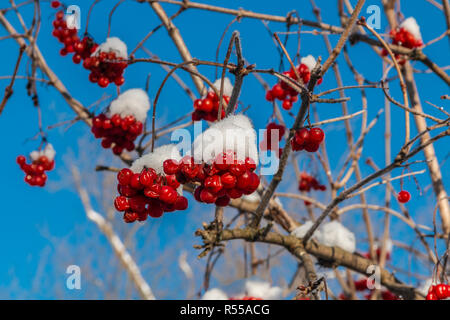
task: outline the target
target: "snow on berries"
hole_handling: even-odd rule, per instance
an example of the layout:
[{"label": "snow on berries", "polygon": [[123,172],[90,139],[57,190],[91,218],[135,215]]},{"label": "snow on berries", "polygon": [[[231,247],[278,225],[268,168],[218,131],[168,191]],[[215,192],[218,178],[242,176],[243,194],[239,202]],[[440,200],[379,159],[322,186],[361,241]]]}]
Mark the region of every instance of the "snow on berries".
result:
[{"label": "snow on berries", "polygon": [[[299,185],[298,187],[299,191],[304,192],[308,192],[312,190],[321,191],[325,191],[327,186],[320,184],[318,180],[312,176],[311,176],[305,172],[302,172],[300,176]],[[305,205],[310,205],[309,201],[304,201]]]},{"label": "snow on berries", "polygon": [[279,148],[279,143],[282,139],[285,133],[286,129],[283,125],[280,125],[274,122],[270,122],[267,126],[264,132],[263,140],[260,143],[260,151],[266,151],[271,150],[275,153],[277,157],[280,157],[282,151],[280,147]]},{"label": "snow on berries", "polygon": [[[409,17],[401,23],[398,28],[390,31],[389,35],[392,40],[393,44],[405,47],[405,48],[412,49],[420,47],[423,45],[422,36],[418,25],[416,21],[413,17]],[[387,50],[383,48],[382,52],[382,56],[387,56],[388,54]],[[402,64],[406,63],[405,62],[405,58],[398,61]],[[395,54],[395,58],[398,59],[400,58],[400,54]]]},{"label": "snow on berries", "polygon": [[282,298],[282,289],[277,286],[272,286],[269,282],[260,280],[257,278],[252,279],[238,280],[232,284],[235,292],[235,293],[229,295],[221,289],[217,288],[212,288],[205,292],[203,296],[202,295],[202,300],[278,300]]},{"label": "snow on berries", "polygon": [[402,190],[398,193],[397,198],[397,200],[401,203],[407,203],[411,198],[411,196],[409,192],[404,190]]},{"label": "snow on berries", "polygon": [[450,298],[450,285],[441,283],[436,285],[431,285],[426,296],[426,300],[442,300]]},{"label": "snow on berries", "polygon": [[320,144],[324,141],[325,135],[322,129],[318,128],[312,128],[310,129],[306,128],[302,128],[297,130],[294,136],[291,141],[292,150],[295,151],[305,150],[308,152],[316,152],[319,148]]},{"label": "snow on berries", "polygon": [[99,86],[103,88],[107,87],[110,83],[114,83],[118,86],[121,86],[125,80],[123,76],[124,69],[128,66],[127,59],[128,59],[127,48],[126,44],[117,37],[109,37],[105,42],[98,46],[94,53],[84,61],[83,66],[90,71],[89,80],[94,83],[98,83]]},{"label": "snow on berries", "polygon": [[115,198],[114,204],[116,209],[123,213],[123,218],[126,223],[131,223],[135,221],[145,221],[148,216],[155,218],[161,217],[165,212],[169,212],[186,210],[188,206],[188,200],[182,195],[182,191],[179,183],[174,175],[165,175],[162,164],[164,158],[180,159],[181,157],[175,145],[166,145],[155,149],[155,151],[145,155],[135,161],[130,168],[124,168],[117,174],[119,196]]},{"label": "snow on berries", "polygon": [[196,138],[193,145],[194,156],[187,155],[180,161],[170,158],[164,160],[164,173],[169,174],[175,174],[178,181],[183,184],[194,182],[201,184],[195,189],[194,196],[197,201],[210,204],[214,203],[218,206],[227,206],[231,199],[237,199],[244,195],[252,194],[258,188],[260,181],[259,176],[254,172],[256,168],[258,159],[258,153],[256,145],[256,134],[249,119],[243,115],[231,115],[221,121],[215,123],[208,129]]},{"label": "snow on berries", "polygon": [[150,108],[150,102],[147,94],[144,90],[138,89],[130,89],[121,94],[118,98],[112,101],[106,113],[102,113],[94,117],[91,130],[95,137],[102,139],[102,148],[112,148],[113,154],[120,155],[124,149],[130,152],[135,149],[134,141],[143,131],[143,124],[145,121],[147,113]]},{"label": "snow on berries", "polygon": [[[205,120],[211,122],[215,122],[218,118],[220,104],[219,97],[211,87],[206,96],[201,99],[194,100],[194,111],[192,114],[192,120],[195,121]],[[232,84],[228,78],[224,78],[223,97],[223,101],[221,114],[220,118],[223,119],[225,116],[225,110],[230,98],[233,88]],[[213,84],[217,91],[220,93],[221,79],[217,79]]]},{"label": "snow on berries", "polygon": [[31,163],[29,164],[26,163],[27,160],[25,156],[21,155],[17,157],[16,161],[20,167],[26,174],[25,178],[25,182],[32,186],[37,186],[41,187],[45,186],[47,180],[47,176],[45,171],[49,171],[53,169],[55,164],[54,159],[56,153],[52,145],[48,143],[44,149],[45,150],[38,150],[31,152],[29,156]]},{"label": "snow on berries", "polygon": [[[274,85],[271,90],[267,91],[266,96],[266,101],[272,102],[276,99],[282,101],[282,107],[286,110],[290,110],[295,102],[298,100],[298,92],[291,88],[286,81],[281,81]],[[301,59],[301,63],[296,68],[299,75],[300,79],[297,78],[295,71],[291,68],[290,70],[283,73],[286,76],[296,81],[302,80],[300,81],[304,84],[306,84],[310,81],[311,73],[316,64],[316,60],[312,55],[308,55],[308,56]],[[322,81],[321,77],[317,82],[319,85]]]}]

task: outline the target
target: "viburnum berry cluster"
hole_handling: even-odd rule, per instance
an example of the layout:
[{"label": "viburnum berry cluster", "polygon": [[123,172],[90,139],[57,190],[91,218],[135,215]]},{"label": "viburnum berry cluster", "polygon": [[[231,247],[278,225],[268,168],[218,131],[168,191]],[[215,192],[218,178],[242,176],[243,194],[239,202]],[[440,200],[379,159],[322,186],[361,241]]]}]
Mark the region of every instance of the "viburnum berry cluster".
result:
[{"label": "viburnum berry cluster", "polygon": [[[83,60],[83,67],[91,72],[88,79],[93,83],[97,83],[100,87],[105,88],[111,83],[115,83],[117,86],[121,86],[125,81],[123,74],[125,69],[128,65],[127,47],[119,38],[115,37],[107,38],[105,43],[99,45],[90,37],[86,34],[81,41],[77,30],[74,26],[73,29],[64,18],[64,11],[58,11],[53,22],[54,29],[52,35],[66,46],[61,49],[60,53],[63,57],[70,53],[74,53],[72,61],[78,65]],[[52,3],[51,6],[55,8],[61,7],[59,2]]]},{"label": "viburnum berry cluster", "polygon": [[130,89],[122,94],[110,104],[108,112],[99,114],[93,118],[92,126],[91,130],[95,137],[102,139],[102,147],[106,149],[112,147],[113,154],[120,155],[124,149],[131,151],[135,149],[134,141],[143,131],[143,122],[145,121],[147,112],[150,107],[149,99],[145,91],[138,89]]},{"label": "viburnum berry cluster", "polygon": [[22,155],[18,156],[16,160],[20,167],[26,174],[25,178],[25,182],[32,186],[44,187],[47,180],[47,176],[45,171],[49,171],[53,170],[55,164],[54,160],[55,152],[51,144],[47,144],[44,150],[40,150],[34,151],[30,153],[31,164],[26,164],[26,157]]},{"label": "viburnum berry cluster", "polygon": [[314,127],[310,129],[306,128],[302,128],[297,131],[291,141],[292,150],[295,151],[305,150],[308,152],[316,152],[319,148],[320,144],[324,141],[325,135],[322,129]]},{"label": "viburnum berry cluster", "polygon": [[[298,187],[299,191],[303,192],[307,192],[311,191],[311,189],[320,191],[324,191],[326,190],[326,186],[319,183],[319,181],[314,177],[310,175],[305,172],[302,172],[300,176],[299,185]],[[310,202],[305,200],[304,203],[307,206],[311,204]]]},{"label": "viburnum berry cluster", "polygon": [[[295,102],[298,100],[298,92],[291,88],[286,81],[281,81],[274,85],[271,90],[267,91],[266,96],[266,101],[272,102],[276,99],[283,101],[282,104],[283,109],[290,110]],[[292,79],[297,81],[301,80],[303,84],[307,84],[309,81],[311,76],[311,72],[316,64],[316,60],[312,55],[308,55],[308,56],[301,59],[301,63],[296,68],[299,75],[300,79],[297,78],[295,71],[291,68],[289,71],[283,72],[284,75]],[[322,78],[317,80],[317,84],[322,84]]]},{"label": "viburnum berry cluster", "polygon": [[[192,114],[192,120],[197,121],[204,120],[212,122],[216,121],[218,118],[220,106],[219,96],[215,92],[214,90],[210,88],[206,96],[202,99],[198,99],[194,101],[194,111]],[[225,77],[224,81],[223,100],[221,114],[220,118],[223,119],[225,116],[225,110],[230,98],[231,93],[233,88],[229,79]],[[214,86],[219,92],[221,79],[219,79],[214,82]]]},{"label": "viburnum berry cluster", "polygon": [[[392,40],[393,44],[405,47],[411,49],[417,48],[423,45],[420,29],[416,21],[412,16],[402,22],[398,28],[390,31],[389,35]],[[395,58],[400,61],[398,62],[403,65],[406,61],[405,58],[401,59],[399,54],[395,54]],[[382,53],[383,56],[387,56],[388,54],[387,50],[383,48]]]},{"label": "viburnum berry cluster", "polygon": [[164,160],[164,172],[167,174],[175,174],[178,181],[183,184],[194,182],[201,183],[195,190],[194,196],[197,201],[210,204],[214,203],[218,206],[227,206],[231,199],[236,199],[244,195],[252,194],[258,188],[260,181],[258,175],[254,173],[256,165],[252,159],[248,157],[243,161],[239,161],[233,151],[229,151],[219,154],[213,162],[207,164],[203,163],[199,164],[195,163],[194,158],[189,156],[184,157],[180,163],[173,159]]},{"label": "viburnum berry cluster", "polygon": [[[268,124],[264,133],[263,139],[260,143],[260,150],[263,151],[271,150],[274,151],[277,157],[280,157],[282,150],[279,146],[279,143],[282,139],[285,133],[286,128],[282,125],[280,125],[274,122]],[[272,141],[275,137],[276,141]]]},{"label": "viburnum berry cluster", "polygon": [[431,285],[429,289],[428,293],[426,297],[426,300],[441,300],[445,299],[450,298],[450,285],[440,283],[442,284],[435,285]]},{"label": "viburnum berry cluster", "polygon": [[398,194],[397,196],[397,200],[401,203],[407,203],[411,198],[411,196],[409,192],[405,190],[401,190]]},{"label": "viburnum berry cluster", "polygon": [[[126,223],[131,223],[135,221],[145,221],[148,216],[155,218],[161,217],[165,212],[169,212],[186,210],[188,206],[188,200],[181,193],[180,184],[174,175],[168,175],[161,172],[161,156],[158,152],[163,154],[169,152],[175,154],[173,146],[169,145],[158,148],[154,152],[144,156],[134,162],[130,169],[126,167],[120,171],[117,176],[118,184],[117,188],[120,196],[116,197],[114,203],[116,209],[124,214],[123,218]],[[150,165],[155,165],[154,169]]]},{"label": "viburnum berry cluster", "polygon": [[83,63],[83,67],[91,71],[89,76],[89,80],[94,83],[98,83],[99,87],[106,88],[111,83],[115,83],[118,87],[124,84],[125,80],[123,76],[124,71],[128,64],[127,46],[117,37],[112,37],[107,39],[106,42],[97,47],[94,53],[90,57],[85,59]]}]

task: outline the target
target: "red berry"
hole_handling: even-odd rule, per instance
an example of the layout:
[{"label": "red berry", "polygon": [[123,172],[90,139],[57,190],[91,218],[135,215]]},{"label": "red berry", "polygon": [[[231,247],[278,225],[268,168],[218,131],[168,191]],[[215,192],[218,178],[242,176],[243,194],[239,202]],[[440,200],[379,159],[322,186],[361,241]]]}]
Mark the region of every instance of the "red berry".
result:
[{"label": "red berry", "polygon": [[426,297],[426,300],[438,300],[437,295],[433,292],[429,292]]},{"label": "red berry", "polygon": [[133,189],[139,190],[143,188],[143,186],[140,182],[140,174],[136,173],[135,173],[131,176],[130,185]]},{"label": "red berry", "polygon": [[166,179],[167,185],[175,189],[176,189],[180,186],[180,182],[177,180],[175,175],[166,175]]},{"label": "red berry", "polygon": [[290,110],[292,108],[292,104],[291,100],[284,100],[282,104],[282,108],[286,110]]},{"label": "red berry", "polygon": [[124,213],[123,220],[127,223],[131,223],[137,220],[138,216],[138,214],[136,212],[128,211]]},{"label": "red berry", "polygon": [[325,136],[323,130],[319,128],[312,128],[309,132],[309,136],[308,141],[315,142],[313,143],[319,144],[323,141]]},{"label": "red berry", "polygon": [[129,209],[130,207],[128,200],[125,196],[118,196],[117,198],[116,196],[114,203],[116,210],[121,211],[125,211]]},{"label": "red berry", "polygon": [[213,203],[216,201],[217,197],[217,196],[212,193],[212,192],[205,188],[201,190],[200,194],[200,198],[202,202],[209,203]]},{"label": "red berry", "polygon": [[80,63],[82,59],[81,55],[77,54],[75,54],[72,58],[72,59],[75,64],[79,64]]},{"label": "red berry", "polygon": [[272,95],[276,98],[283,100],[284,95],[285,97],[285,92],[280,84],[276,84],[272,89]]},{"label": "red berry", "polygon": [[295,143],[301,146],[307,141],[309,140],[310,131],[306,128],[302,128],[295,133],[295,138],[294,136],[295,142]]},{"label": "red berry", "polygon": [[103,88],[106,88],[109,84],[110,83],[108,78],[104,77],[100,77],[98,81],[98,85]]},{"label": "red berry", "polygon": [[448,286],[445,284],[439,284],[435,286],[434,292],[436,295],[438,299],[444,299],[448,297],[450,293]]},{"label": "red berry", "polygon": [[403,190],[399,192],[397,198],[400,203],[406,203],[410,200],[411,196],[409,192],[404,190]]},{"label": "red berry", "polygon": [[163,165],[164,173],[170,175],[176,174],[179,170],[179,164],[176,160],[172,159],[168,159],[163,162]]},{"label": "red berry", "polygon": [[235,187],[237,181],[236,177],[229,172],[225,172],[227,173],[222,174],[220,178],[222,184],[224,188],[229,189],[234,188],[234,185]]},{"label": "red berry", "polygon": [[119,183],[119,184],[124,186],[129,185],[131,181],[131,177],[133,176],[133,171],[127,168],[125,168],[118,172],[117,178]]},{"label": "red berry", "polygon": [[59,7],[61,5],[60,1],[52,1],[51,3],[51,7],[55,9]]},{"label": "red berry", "polygon": [[312,142],[307,142],[306,144],[305,142],[304,149],[308,152],[314,152],[318,151],[320,145],[316,143]]},{"label": "red berry", "polygon": [[25,164],[26,160],[27,159],[23,156],[21,155],[16,158],[16,162],[20,165],[21,165]]},{"label": "red berry", "polygon": [[201,106],[201,110],[205,112],[211,112],[213,109],[213,101],[211,99],[205,98],[207,99],[203,99]]},{"label": "red berry", "polygon": [[177,191],[173,188],[169,186],[162,186],[160,194],[160,200],[166,203],[170,204],[174,204],[176,201],[178,197]]},{"label": "red berry", "polygon": [[265,97],[267,101],[272,102],[273,102],[275,98],[271,90],[267,91],[267,92]]},{"label": "red berry", "polygon": [[156,178],[156,172],[152,169],[149,170],[145,169],[140,173],[139,177],[139,181],[142,186],[147,187],[153,184],[153,183]]},{"label": "red berry", "polygon": [[156,184],[151,185],[151,186],[144,189],[144,195],[147,197],[155,199],[159,198],[160,193],[162,188],[161,185],[154,183]]},{"label": "red berry", "polygon": [[247,171],[242,175],[239,177],[238,176],[236,187],[242,190],[244,190],[249,186],[252,181],[250,180],[252,179],[250,175],[251,172]]},{"label": "red berry", "polygon": [[229,168],[229,172],[235,176],[238,177],[245,173],[247,170],[247,168],[245,164],[242,160],[238,160],[231,164]]},{"label": "red berry", "polygon": [[221,197],[220,197],[216,199],[215,203],[217,206],[224,207],[228,205],[230,201],[230,197],[226,195]]},{"label": "red berry", "polygon": [[232,188],[227,190],[227,194],[230,198],[235,199],[240,198],[242,195],[243,194],[241,190],[236,188]]},{"label": "red berry", "polygon": [[254,171],[256,169],[256,165],[255,161],[251,158],[250,157],[246,157],[245,160],[245,165],[249,171]]},{"label": "red berry", "polygon": [[176,210],[186,210],[188,207],[188,201],[186,197],[182,196],[178,196],[178,197],[174,205]]},{"label": "red berry", "polygon": [[218,193],[223,187],[220,176],[216,175],[212,175],[214,176],[207,177],[204,182],[204,184],[205,188],[209,189],[212,193]]},{"label": "red berry", "polygon": [[164,209],[160,201],[156,201],[151,203],[148,211],[148,215],[154,218],[158,218],[162,216],[164,212]]}]

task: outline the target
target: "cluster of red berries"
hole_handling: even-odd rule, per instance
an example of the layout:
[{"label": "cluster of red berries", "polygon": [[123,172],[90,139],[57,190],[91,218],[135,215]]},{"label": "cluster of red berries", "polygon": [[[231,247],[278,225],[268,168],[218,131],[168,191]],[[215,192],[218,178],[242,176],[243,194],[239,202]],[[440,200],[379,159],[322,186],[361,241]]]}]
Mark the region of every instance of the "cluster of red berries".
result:
[{"label": "cluster of red berries", "polygon": [[115,208],[119,211],[124,213],[123,219],[127,224],[136,221],[145,221],[148,216],[155,218],[161,217],[164,212],[172,212],[176,210],[186,210],[188,206],[188,200],[183,196],[179,195],[176,189],[180,186],[174,175],[161,176],[157,174],[155,170],[151,168],[145,168],[138,174],[127,168],[123,168],[117,175],[119,196],[114,201]]},{"label": "cluster of red berries", "polygon": [[[192,120],[197,121],[204,120],[212,122],[217,121],[218,117],[220,105],[219,97],[217,95],[214,91],[209,91],[207,95],[204,99],[198,99],[194,101],[194,111],[192,114]],[[221,119],[225,118],[225,111],[226,105],[229,101],[229,96],[224,95],[223,100],[224,102],[222,106]]]},{"label": "cluster of red berries", "polygon": [[295,135],[291,141],[291,144],[293,151],[299,151],[304,149],[308,152],[316,152],[319,148],[320,145],[324,139],[325,135],[322,129],[318,128],[311,128],[310,130],[306,128],[303,128],[297,131],[296,131]]},{"label": "cluster of red berries", "polygon": [[93,124],[91,130],[94,134],[96,138],[102,138],[101,146],[106,149],[109,148],[114,144],[112,150],[115,155],[120,155],[125,148],[128,152],[134,150],[135,146],[134,141],[143,131],[143,126],[142,122],[136,120],[134,116],[129,115],[122,118],[119,114],[115,114],[110,118],[103,113],[93,118]]},{"label": "cluster of red berries", "polygon": [[19,155],[16,160],[20,167],[26,174],[25,178],[25,182],[32,186],[37,186],[44,187],[47,180],[47,176],[45,171],[51,171],[54,167],[54,160],[49,161],[47,157],[43,155],[36,160],[32,161],[32,164],[27,164],[25,156]]},{"label": "cluster of red berries", "polygon": [[175,174],[178,181],[183,184],[190,182],[199,182],[200,186],[195,189],[194,196],[197,201],[210,204],[214,203],[218,206],[227,206],[231,199],[235,199],[240,198],[243,194],[248,195],[256,191],[260,182],[258,175],[254,171],[256,168],[256,164],[252,159],[248,157],[243,161],[236,160],[234,151],[227,151],[229,152],[220,153],[211,164],[196,164],[193,158],[189,156],[184,157],[180,162],[170,159],[164,161],[163,165],[165,174]]},{"label": "cluster of red berries", "polygon": [[[274,85],[271,90],[267,91],[266,96],[266,101],[272,102],[276,99],[283,101],[282,106],[284,110],[290,110],[295,102],[298,100],[298,92],[289,86],[287,82],[281,81]],[[303,83],[305,84],[309,82],[311,74],[309,68],[304,64],[300,64],[297,68],[298,73]],[[290,78],[299,81],[292,67],[289,71],[283,72],[284,75]],[[317,84],[323,83],[321,77],[317,82]]]},{"label": "cluster of red berries", "polygon": [[116,53],[112,52],[103,52],[99,51],[98,55],[91,56],[85,59],[83,63],[83,67],[91,71],[89,76],[89,80],[94,83],[98,83],[99,86],[103,88],[107,87],[110,83],[114,83],[118,86],[121,86],[125,81],[123,73],[128,64],[126,60],[122,58],[116,56]]},{"label": "cluster of red berries", "polygon": [[[311,191],[311,189],[315,190],[324,191],[326,190],[326,186],[319,183],[319,181],[305,172],[302,172],[300,176],[299,185],[298,187],[299,191],[303,192],[307,192]],[[304,203],[307,206],[311,204],[310,202],[305,200]]]},{"label": "cluster of red berries", "polygon": [[397,196],[397,200],[401,203],[407,203],[411,198],[410,192],[403,190],[399,192]]},{"label": "cluster of red berries", "polygon": [[450,285],[446,284],[439,284],[437,285],[432,285],[429,289],[428,293],[426,297],[426,300],[441,300],[445,299],[450,298]]},{"label": "cluster of red berries", "polygon": [[[107,87],[110,83],[114,83],[120,87],[125,81],[123,74],[124,70],[128,65],[127,61],[116,56],[115,52],[102,52],[96,53],[99,46],[91,37],[85,36],[81,41],[76,28],[69,28],[64,19],[64,11],[58,11],[53,22],[54,29],[52,35],[66,46],[61,49],[60,53],[63,57],[70,53],[75,53],[72,59],[74,63],[78,64],[83,60],[83,67],[91,71],[89,78],[91,82],[96,83],[103,88]],[[58,0],[51,3],[52,8],[57,8],[61,5]],[[96,54],[92,56],[95,52]]]},{"label": "cluster of red berries", "polygon": [[[270,150],[274,151],[277,157],[280,157],[282,150],[283,149],[279,148],[279,143],[282,139],[285,133],[286,128],[282,125],[277,124],[273,122],[267,125],[263,140],[260,143],[260,149],[263,151]],[[275,132],[274,136],[278,138],[278,141],[276,141],[272,145],[272,132]]]},{"label": "cluster of red berries", "polygon": [[[399,28],[395,30],[391,30],[389,34],[393,44],[405,47],[411,49],[420,47],[424,44],[423,43],[420,39],[416,39],[411,32],[410,32],[404,28]],[[399,63],[403,65],[406,61],[405,59],[400,59],[399,60],[400,56],[399,54],[394,54],[395,58],[397,59]],[[383,56],[387,56],[388,54],[387,50],[383,48],[382,50],[382,54]]]}]

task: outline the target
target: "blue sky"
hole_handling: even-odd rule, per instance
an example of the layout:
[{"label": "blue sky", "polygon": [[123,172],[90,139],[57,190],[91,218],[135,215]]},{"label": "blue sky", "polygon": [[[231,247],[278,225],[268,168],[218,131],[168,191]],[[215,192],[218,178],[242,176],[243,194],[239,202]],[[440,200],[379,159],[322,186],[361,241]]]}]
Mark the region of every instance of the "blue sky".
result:
[{"label": "blue sky", "polygon": [[[16,155],[27,154],[38,147],[40,140],[31,140],[38,131],[37,112],[26,92],[24,80],[16,80],[14,93],[0,117],[0,133],[2,144],[0,198],[2,202],[2,222],[0,226],[0,298],[54,298],[59,297],[51,290],[32,289],[59,286],[64,296],[69,298],[86,297],[85,293],[64,292],[64,269],[58,268],[52,258],[58,258],[56,243],[66,241],[69,247],[85,246],[95,238],[109,251],[104,239],[86,218],[77,195],[70,181],[70,164],[76,164],[91,174],[91,179],[98,180],[106,175],[91,171],[98,164],[118,164],[109,151],[103,151],[84,123],[78,122],[69,127],[62,126],[47,131],[48,138],[57,151],[56,170],[49,173],[50,184],[43,189],[30,187],[23,182],[23,174],[15,162]],[[73,64],[70,58],[58,55],[60,44],[51,36],[53,12],[46,3],[42,3],[42,25],[38,43],[49,65],[65,84],[73,96],[87,106],[98,100],[105,94],[115,96],[115,87],[102,89],[88,81],[88,72],[81,67]],[[212,219],[212,210],[196,204],[189,198],[192,209],[184,215],[174,215],[141,227],[137,248],[144,245],[147,235],[158,238],[151,245],[152,251],[139,252],[138,262],[143,263],[168,251],[175,240],[168,236],[168,230],[182,238],[191,259],[195,259],[195,252],[190,246],[198,241],[192,236],[196,226],[192,220],[208,221]],[[226,25],[232,20],[232,16],[201,11],[189,10],[174,20],[194,58],[214,60],[217,44]],[[232,30],[240,30],[244,57],[259,68],[279,68],[279,54],[262,23],[256,20],[245,19],[230,28],[223,43],[220,57],[222,61]],[[129,53],[148,31],[160,23],[149,5],[128,1],[118,7],[113,17],[111,36],[119,37],[128,45]],[[406,17],[413,16],[418,20],[425,42],[439,36],[446,27],[442,12],[425,1],[402,1],[402,9]],[[240,7],[257,12],[285,15],[294,8],[304,19],[315,20],[308,1],[245,1],[223,1],[224,6],[236,8]],[[271,112],[270,104],[264,100],[264,91],[254,77],[246,77],[240,99],[244,105],[250,107],[247,112],[258,129],[265,127]],[[162,125],[191,110],[192,103],[187,95],[171,80],[163,91],[158,106],[158,122]],[[45,127],[73,118],[74,114],[56,90],[38,83],[38,92]],[[154,97],[165,73],[158,65],[139,63],[126,68],[124,89],[139,87],[144,89],[147,77],[150,73],[150,97]],[[443,116],[424,102],[428,101],[447,107],[438,97],[448,93],[448,87],[433,74],[417,74],[416,79],[425,111],[436,116]],[[418,222],[430,225],[435,199],[429,187],[421,197],[412,179],[404,181],[413,198],[407,207]],[[350,55],[356,68],[371,80],[379,80],[381,76],[381,62],[365,43],[350,47]],[[180,58],[166,31],[161,28],[144,45],[163,60],[179,62]],[[328,153],[335,165],[344,158],[345,136],[342,122],[325,126]],[[363,158],[370,156],[379,165],[384,164],[384,122],[383,115],[367,138]],[[101,1],[94,9],[88,32],[100,43],[106,38],[109,12],[113,5],[111,1]],[[0,42],[1,75],[11,75],[19,48],[13,40],[4,40]],[[404,140],[403,112],[393,106],[392,115],[392,151],[394,156]],[[328,57],[321,37],[303,34],[301,54]],[[448,63],[449,41],[444,39],[424,50],[440,67]],[[369,121],[384,107],[383,94],[377,89],[367,89],[369,105],[368,117]],[[316,1],[322,8],[322,20],[335,25],[339,24],[335,1]],[[342,115],[340,105],[325,104],[318,107],[320,120]],[[409,229],[394,219],[392,229],[396,237],[406,242],[414,241]],[[356,212],[343,219],[354,227],[359,239],[363,240],[360,212]],[[351,99],[348,112],[360,111],[361,106],[359,90],[346,92]],[[449,154],[448,140],[441,140],[434,146],[441,161]],[[338,60],[345,83],[354,84],[354,80],[342,56]],[[337,86],[331,70],[316,91],[324,91]],[[87,12],[91,1],[76,1],[81,9],[82,31],[85,26]],[[367,198],[375,204],[384,197],[383,189],[374,189]],[[54,275],[45,283],[35,284],[36,275],[44,273]],[[214,68],[201,66],[200,70],[214,81]],[[430,184],[427,174],[417,177],[422,189]],[[449,164],[444,162],[442,169],[444,183],[449,180]],[[272,31],[285,31],[285,26],[277,23],[268,23]],[[308,159],[299,158],[302,169],[315,167]],[[26,21],[31,21],[32,7],[22,10]],[[296,49],[296,39],[292,36],[287,47],[293,53]],[[169,14],[176,12],[178,6],[162,4]],[[397,82],[391,92],[400,101],[401,97]],[[362,176],[372,173],[370,167],[361,164]],[[360,118],[356,118],[351,121],[357,136]],[[429,270],[415,265],[414,270],[426,275]],[[167,292],[168,298],[181,298],[181,293]],[[193,88],[190,78],[179,72],[180,76]],[[17,21],[11,12],[6,15],[19,28]],[[296,186],[285,184],[280,190],[293,190]],[[403,261],[407,257],[399,251],[396,261]],[[19,74],[26,75],[26,64],[22,63]],[[369,5],[381,3],[373,0],[366,2],[363,13]],[[374,212],[374,220],[381,221],[382,214]],[[271,86],[276,82],[274,78],[264,77]],[[328,195],[319,195],[325,203],[331,199]],[[8,85],[9,80],[2,80],[0,90]],[[381,27],[384,31],[387,25],[382,15]],[[362,240],[358,247],[362,251],[366,246]],[[330,36],[332,43],[336,43],[338,36]],[[379,222],[375,230],[379,234],[382,230]],[[417,63],[415,67],[423,71],[424,66]],[[146,57],[142,50],[136,57]],[[49,262],[40,267],[44,258]],[[291,125],[293,119],[285,114]],[[176,288],[178,284],[171,284],[169,288]],[[99,202],[93,202],[100,211]],[[306,217],[304,211],[297,216]],[[6,34],[1,28],[0,37]],[[164,288],[158,281],[157,288]],[[398,180],[394,185],[399,188]]]}]

